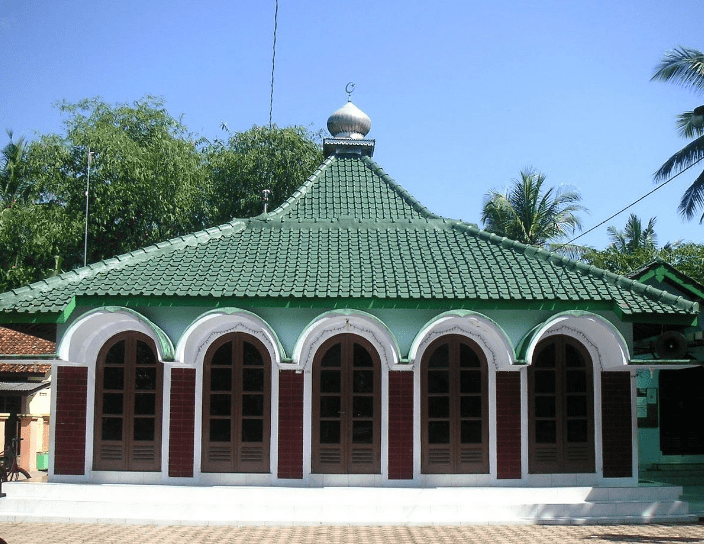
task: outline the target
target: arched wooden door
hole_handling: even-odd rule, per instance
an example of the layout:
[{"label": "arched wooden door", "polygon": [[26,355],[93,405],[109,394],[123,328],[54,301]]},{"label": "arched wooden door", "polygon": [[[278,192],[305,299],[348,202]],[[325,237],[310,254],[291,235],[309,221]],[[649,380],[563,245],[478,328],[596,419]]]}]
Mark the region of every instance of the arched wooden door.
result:
[{"label": "arched wooden door", "polygon": [[421,469],[423,473],[489,473],[488,387],[487,364],[483,353],[475,343],[460,335],[447,335],[436,340],[428,347],[423,355],[421,373]]},{"label": "arched wooden door", "polygon": [[379,356],[371,344],[361,337],[350,334],[342,334],[328,340],[317,351],[313,362],[312,431],[312,473],[380,473],[381,443],[381,372]]},{"label": "arched wooden door", "polygon": [[96,381],[93,466],[94,470],[135,471],[157,471],[161,470],[162,399],[163,365],[157,360],[156,349],[152,340],[144,334],[132,331],[119,334],[110,339],[102,348],[98,356],[96,371]]},{"label": "arched wooden door", "polygon": [[203,387],[202,472],[269,472],[270,448],[270,416],[271,362],[268,351],[258,339],[243,333],[234,333],[221,337],[211,345],[205,356]]},{"label": "arched wooden door", "polygon": [[582,345],[567,336],[553,336],[539,343],[528,372],[529,382],[529,473],[589,473],[595,471],[593,366],[590,356]]}]

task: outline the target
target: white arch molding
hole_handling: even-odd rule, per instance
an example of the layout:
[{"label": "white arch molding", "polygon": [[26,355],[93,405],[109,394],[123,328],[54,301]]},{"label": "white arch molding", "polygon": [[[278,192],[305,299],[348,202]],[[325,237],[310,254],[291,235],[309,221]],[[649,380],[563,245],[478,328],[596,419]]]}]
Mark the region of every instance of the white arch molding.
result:
[{"label": "white arch molding", "polygon": [[174,351],[171,341],[163,330],[136,311],[120,307],[103,307],[88,312],[84,314],[71,324],[62,338],[57,351],[59,359],[80,365],[95,366],[98,352],[105,342],[117,334],[129,331],[141,332],[152,339],[156,347],[159,361],[172,360]]},{"label": "white arch molding", "polygon": [[226,334],[241,332],[248,334],[258,339],[266,347],[273,365],[280,365],[285,355],[282,347],[272,327],[257,315],[247,311],[234,308],[225,308],[207,312],[196,319],[186,330],[179,341],[176,350],[176,360],[188,366],[195,367],[202,366],[208,347],[218,338]]},{"label": "white arch molding", "polygon": [[496,371],[510,371],[515,360],[513,347],[507,335],[496,322],[481,314],[464,310],[446,312],[438,316],[426,324],[419,332],[413,342],[409,354],[409,359],[414,367],[419,369],[420,362],[426,349],[433,341],[442,336],[453,334],[462,335],[475,342],[482,350],[486,358],[488,366]]},{"label": "white arch molding", "polygon": [[627,344],[620,332],[612,323],[600,316],[586,312],[566,312],[552,317],[536,328],[525,338],[523,342],[528,342],[525,352],[525,359],[527,364],[531,364],[536,347],[541,340],[556,335],[564,335],[573,338],[587,349],[596,370],[606,371],[627,370],[630,357]]},{"label": "white arch molding", "polygon": [[340,334],[354,334],[368,340],[377,351],[382,363],[387,369],[399,370],[407,367],[407,365],[399,365],[400,355],[398,344],[386,325],[377,318],[364,312],[358,311],[339,310],[325,313],[315,319],[304,329],[295,345],[292,358],[295,365],[307,373],[311,371],[312,362],[316,351],[326,340]]}]

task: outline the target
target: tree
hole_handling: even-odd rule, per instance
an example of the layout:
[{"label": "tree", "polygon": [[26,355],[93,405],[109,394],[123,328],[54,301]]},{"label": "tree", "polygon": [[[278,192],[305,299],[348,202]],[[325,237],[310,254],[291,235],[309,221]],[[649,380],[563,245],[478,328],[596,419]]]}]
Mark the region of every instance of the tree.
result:
[{"label": "tree", "polygon": [[659,249],[655,247],[640,247],[631,252],[622,252],[611,246],[603,250],[591,250],[585,253],[581,259],[588,264],[622,275],[627,275],[660,258],[696,281],[704,284],[704,245],[692,243],[684,244],[667,244]]},{"label": "tree", "polygon": [[[700,161],[704,156],[704,106],[700,106],[691,111],[684,112],[678,116],[677,124],[680,135],[686,138],[695,138],[691,142],[667,160],[654,174],[655,181],[659,182],[669,178],[672,173],[680,172]],[[699,94],[704,93],[704,53],[694,49],[680,47],[666,53],[656,69],[652,79],[675,83],[691,89]],[[682,196],[678,209],[681,215],[691,220],[694,216],[704,205],[704,170],[698,176]],[[700,218],[700,223],[704,222],[704,213]]]},{"label": "tree", "polygon": [[[150,96],[130,104],[108,104],[98,98],[83,100],[74,104],[64,102],[58,107],[67,117],[64,123],[66,135],[45,135],[30,144],[27,154],[29,173],[34,181],[42,190],[42,203],[61,206],[68,222],[82,223],[85,216],[85,196],[89,149],[92,154],[89,197],[88,242],[88,262],[93,262],[192,231],[205,226],[205,194],[207,190],[207,180],[198,143],[181,123],[168,114],[160,100]],[[67,267],[72,267],[83,263],[83,238],[81,229],[80,234],[64,241],[64,255]],[[76,228],[67,231],[76,234]]]},{"label": "tree", "polygon": [[88,235],[88,262],[93,262],[240,217],[258,215],[262,212],[261,191],[266,188],[272,191],[270,207],[276,206],[289,196],[321,164],[322,154],[318,137],[302,127],[260,128],[229,134],[226,141],[209,142],[191,133],[167,112],[161,99],[147,97],[132,103],[108,104],[98,98],[59,104],[58,108],[64,116],[64,134],[46,134],[29,143],[10,140],[0,157],[0,292],[4,291],[83,264],[86,187],[89,149],[92,157],[90,176]]},{"label": "tree", "polygon": [[529,168],[520,172],[520,179],[514,180],[511,188],[504,194],[492,190],[486,196],[481,218],[486,230],[530,245],[545,246],[548,242],[566,238],[581,228],[581,221],[576,213],[587,209],[579,204],[581,197],[576,191],[552,188],[542,191],[546,176]]},{"label": "tree", "polygon": [[646,227],[643,229],[641,219],[634,214],[631,214],[628,219],[624,230],[620,230],[613,226],[608,226],[607,231],[612,242],[610,247],[622,253],[632,253],[639,249],[655,249],[657,245],[657,238],[654,228],[656,221],[655,217],[650,218]]},{"label": "tree", "polygon": [[27,179],[24,171],[25,167],[25,142],[23,137],[19,138],[16,143],[13,140],[13,135],[12,131],[8,130],[9,142],[0,152],[0,212],[18,202],[25,202],[31,195],[32,189],[32,185]]},{"label": "tree", "polygon": [[225,141],[217,140],[205,149],[211,183],[207,201],[210,223],[215,224],[223,223],[238,217],[249,217],[258,215],[263,212],[262,193],[265,189],[270,190],[269,210],[279,205],[290,196],[314,171],[321,164],[323,157],[317,136],[304,127],[296,126],[283,128],[255,126],[246,131],[229,134]]}]

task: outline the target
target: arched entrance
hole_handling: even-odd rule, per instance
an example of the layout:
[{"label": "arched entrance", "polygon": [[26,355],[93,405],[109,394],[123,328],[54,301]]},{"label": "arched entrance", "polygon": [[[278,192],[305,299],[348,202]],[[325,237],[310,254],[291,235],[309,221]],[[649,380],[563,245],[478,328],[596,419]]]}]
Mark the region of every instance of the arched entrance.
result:
[{"label": "arched entrance", "polygon": [[259,340],[245,333],[233,333],[221,337],[210,346],[204,359],[203,385],[202,472],[269,472],[271,381],[271,362],[268,351]]},{"label": "arched entrance", "polygon": [[93,460],[93,470],[138,471],[159,471],[161,467],[161,434],[163,365],[157,359],[155,345],[151,338],[139,332],[131,331],[115,335],[104,344],[98,355],[96,374],[95,414]]},{"label": "arched entrance", "polygon": [[423,354],[421,373],[421,469],[423,473],[489,473],[488,388],[487,363],[482,351],[474,342],[461,335],[446,335],[434,341]]},{"label": "arched entrance", "polygon": [[529,404],[529,472],[534,474],[547,473],[590,473],[595,471],[593,366],[590,356],[582,345],[569,336],[552,336],[538,343],[528,372]]},{"label": "arched entrance", "polygon": [[351,334],[341,334],[328,339],[316,352],[313,363],[312,390],[312,413],[311,468],[313,473],[359,474],[364,473],[380,473],[381,445],[381,372],[379,355],[370,343],[362,337]]}]

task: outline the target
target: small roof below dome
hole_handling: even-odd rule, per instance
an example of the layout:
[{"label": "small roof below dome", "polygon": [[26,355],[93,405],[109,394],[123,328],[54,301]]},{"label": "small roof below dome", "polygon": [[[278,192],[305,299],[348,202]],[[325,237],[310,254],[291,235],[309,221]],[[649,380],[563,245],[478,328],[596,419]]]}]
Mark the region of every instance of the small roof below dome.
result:
[{"label": "small roof below dome", "polygon": [[363,140],[371,128],[371,120],[367,115],[349,100],[344,106],[336,111],[328,118],[327,127],[333,138],[347,138],[355,140]]}]

